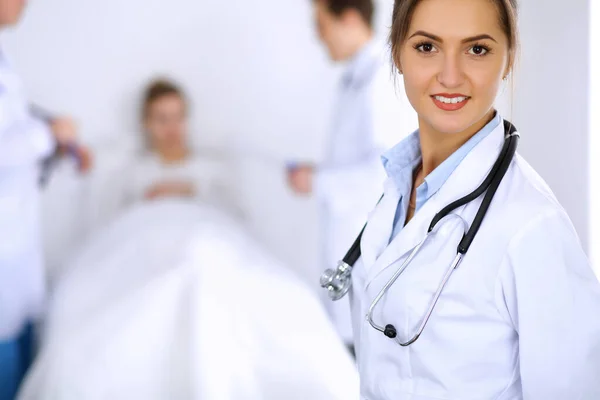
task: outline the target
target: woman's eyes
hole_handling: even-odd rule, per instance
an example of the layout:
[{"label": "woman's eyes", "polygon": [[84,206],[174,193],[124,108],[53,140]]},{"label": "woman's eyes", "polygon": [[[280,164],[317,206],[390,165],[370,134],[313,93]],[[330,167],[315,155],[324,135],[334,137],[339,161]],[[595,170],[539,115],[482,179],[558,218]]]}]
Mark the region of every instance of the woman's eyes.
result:
[{"label": "woman's eyes", "polygon": [[[430,54],[434,53],[438,51],[434,44],[429,42],[420,42],[413,46],[419,52],[425,54]],[[474,56],[483,56],[487,54],[490,50],[487,46],[477,44],[472,46],[468,49],[467,53]]]},{"label": "woman's eyes", "polygon": [[474,45],[469,49],[468,53],[472,55],[478,56],[482,56],[488,53],[490,49],[485,46],[481,45]]},{"label": "woman's eyes", "polygon": [[422,42],[420,43],[419,43],[414,46],[416,50],[422,53],[431,53],[435,50],[436,50],[434,45],[431,43],[426,42]]}]

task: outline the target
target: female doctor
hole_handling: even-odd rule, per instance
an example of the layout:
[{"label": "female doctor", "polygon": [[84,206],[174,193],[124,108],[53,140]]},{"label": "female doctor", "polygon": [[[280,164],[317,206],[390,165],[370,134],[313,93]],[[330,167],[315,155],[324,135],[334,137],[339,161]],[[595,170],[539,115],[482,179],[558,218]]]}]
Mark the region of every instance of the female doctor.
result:
[{"label": "female doctor", "polygon": [[[382,199],[369,218],[359,247],[362,253],[352,272],[351,302],[362,399],[375,400],[557,399],[600,399],[600,286],[590,267],[569,218],[543,180],[519,155],[511,155],[519,135],[492,107],[501,85],[513,67],[518,42],[515,0],[395,0],[390,40],[394,62],[403,77],[407,96],[419,117],[419,129],[385,154],[383,158],[388,177]],[[472,196],[435,223],[434,217],[448,205],[472,192],[482,185],[488,192],[497,189],[475,236],[464,233],[477,224],[476,213],[490,200],[484,194]],[[504,174],[496,189],[485,178],[499,171]],[[474,238],[469,246],[462,237]],[[431,225],[433,230],[420,247]],[[495,164],[505,159],[504,169]]]}]

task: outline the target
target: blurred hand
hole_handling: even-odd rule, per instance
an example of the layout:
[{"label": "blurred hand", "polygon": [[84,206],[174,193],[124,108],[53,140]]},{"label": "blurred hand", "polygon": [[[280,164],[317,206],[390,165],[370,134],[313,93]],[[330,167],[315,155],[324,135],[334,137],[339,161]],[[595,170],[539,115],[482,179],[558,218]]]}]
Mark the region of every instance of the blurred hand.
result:
[{"label": "blurred hand", "polygon": [[306,164],[295,167],[288,169],[288,183],[291,188],[294,192],[298,194],[307,195],[312,193],[313,187],[314,166]]},{"label": "blurred hand", "polygon": [[77,130],[76,126],[74,122],[71,118],[67,117],[58,117],[53,119],[50,126],[52,132],[55,138],[59,145],[63,145],[73,144],[77,142]]},{"label": "blurred hand", "polygon": [[166,197],[192,197],[195,193],[194,187],[191,183],[185,182],[160,182],[153,186],[146,192],[145,197],[147,200],[151,200]]},{"label": "blurred hand", "polygon": [[73,156],[77,159],[79,166],[79,172],[84,173],[91,169],[93,162],[92,152],[86,147],[78,144],[76,123],[70,117],[59,117],[52,120],[50,127],[56,141],[57,141],[60,154]]},{"label": "blurred hand", "polygon": [[93,165],[93,155],[90,149],[84,146],[80,145],[75,147],[74,146],[74,151],[78,160],[79,164],[79,170],[81,173],[85,173],[89,171]]}]

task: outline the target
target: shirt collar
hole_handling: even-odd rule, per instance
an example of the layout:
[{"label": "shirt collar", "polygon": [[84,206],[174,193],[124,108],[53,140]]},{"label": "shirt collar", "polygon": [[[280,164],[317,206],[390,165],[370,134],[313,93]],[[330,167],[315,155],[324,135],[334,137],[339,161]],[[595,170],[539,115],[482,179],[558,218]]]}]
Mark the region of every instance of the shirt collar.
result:
[{"label": "shirt collar", "polygon": [[[501,120],[499,113],[496,113],[495,117],[456,151],[427,176],[422,184],[417,188],[416,199],[416,208],[418,209],[423,204],[440,189],[461,162],[473,148],[500,124]],[[404,187],[408,176],[412,179],[412,171],[421,159],[419,131],[417,130],[403,140],[398,144],[383,154],[382,161],[387,174],[393,181],[396,187],[400,190]]]},{"label": "shirt collar", "polygon": [[425,186],[426,196],[427,199],[437,192],[446,181],[456,168],[471,150],[499,125],[501,120],[500,116],[497,112],[493,119],[449,157],[445,160],[433,171],[425,178],[425,182],[420,186]]},{"label": "shirt collar", "polygon": [[[421,155],[420,148],[420,144],[419,131],[417,130],[408,136],[396,145],[387,151],[382,156],[382,162],[388,176],[395,181],[397,177],[401,176],[408,166],[412,169],[420,159]],[[396,187],[402,187],[403,185],[396,182]]]}]

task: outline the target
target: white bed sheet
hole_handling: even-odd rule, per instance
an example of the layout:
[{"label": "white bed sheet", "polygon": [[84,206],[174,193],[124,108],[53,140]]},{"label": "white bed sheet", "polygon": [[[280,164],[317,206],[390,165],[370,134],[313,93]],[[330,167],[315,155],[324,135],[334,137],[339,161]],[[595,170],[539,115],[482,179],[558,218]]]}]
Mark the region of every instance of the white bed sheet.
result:
[{"label": "white bed sheet", "polygon": [[266,252],[234,221],[216,209],[182,201],[173,200],[142,204],[131,209],[92,237],[66,268],[53,293],[40,354],[21,391],[20,400],[172,399],[215,400],[338,400],[358,399],[358,377],[354,362],[344,348],[314,292]]}]

